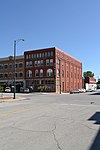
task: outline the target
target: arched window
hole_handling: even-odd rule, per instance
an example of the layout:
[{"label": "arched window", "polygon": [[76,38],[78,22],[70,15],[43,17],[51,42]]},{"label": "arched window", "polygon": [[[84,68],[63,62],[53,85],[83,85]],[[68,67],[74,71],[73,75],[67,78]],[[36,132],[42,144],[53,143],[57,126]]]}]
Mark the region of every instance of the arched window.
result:
[{"label": "arched window", "polygon": [[53,76],[53,70],[52,69],[48,69],[46,74],[48,77]]},{"label": "arched window", "polygon": [[43,69],[40,69],[40,77],[43,77]]},{"label": "arched window", "polygon": [[35,77],[39,76],[39,72],[36,68],[35,73]]},{"label": "arched window", "polygon": [[32,76],[32,71],[30,70],[29,69],[26,73],[26,77],[31,78]]}]

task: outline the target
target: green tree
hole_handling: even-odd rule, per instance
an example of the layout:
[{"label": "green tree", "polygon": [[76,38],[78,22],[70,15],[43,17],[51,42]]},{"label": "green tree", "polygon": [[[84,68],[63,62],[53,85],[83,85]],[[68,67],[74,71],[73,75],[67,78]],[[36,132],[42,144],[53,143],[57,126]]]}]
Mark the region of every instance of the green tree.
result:
[{"label": "green tree", "polygon": [[94,77],[94,73],[90,72],[92,71],[88,71],[83,73],[84,78],[87,77]]}]

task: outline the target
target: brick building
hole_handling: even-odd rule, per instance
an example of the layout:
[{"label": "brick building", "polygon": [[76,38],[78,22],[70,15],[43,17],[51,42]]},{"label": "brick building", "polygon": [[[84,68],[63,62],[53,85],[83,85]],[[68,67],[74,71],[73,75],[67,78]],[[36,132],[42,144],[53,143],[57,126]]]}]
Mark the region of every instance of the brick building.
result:
[{"label": "brick building", "polygon": [[52,48],[48,48],[36,50],[25,51],[24,54],[24,64],[25,68],[24,73],[25,71],[25,76],[26,87],[32,86],[35,92],[36,91],[46,91],[61,92],[65,92],[82,88],[82,63],[76,59],[62,51],[57,48],[53,47]]},{"label": "brick building", "polygon": [[[12,86],[14,81],[14,57],[12,56],[8,56],[10,57],[0,58],[0,86],[3,86],[5,88],[7,86]],[[23,86],[24,82],[24,56],[16,56],[16,86]]]}]

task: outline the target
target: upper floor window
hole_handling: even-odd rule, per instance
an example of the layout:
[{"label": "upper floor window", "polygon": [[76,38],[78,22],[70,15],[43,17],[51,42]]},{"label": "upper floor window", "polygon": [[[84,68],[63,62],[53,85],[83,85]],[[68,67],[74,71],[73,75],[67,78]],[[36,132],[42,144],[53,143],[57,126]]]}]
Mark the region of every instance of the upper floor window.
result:
[{"label": "upper floor window", "polygon": [[32,61],[27,61],[26,63],[26,67],[32,67]]},{"label": "upper floor window", "polygon": [[41,60],[41,66],[43,66],[43,60]]},{"label": "upper floor window", "polygon": [[48,57],[50,57],[50,52],[48,52]]},{"label": "upper floor window", "polygon": [[3,74],[1,72],[0,74],[0,78],[3,78]]},{"label": "upper floor window", "polygon": [[42,52],[41,56],[43,59],[44,55],[44,52]]},{"label": "upper floor window", "polygon": [[3,69],[3,64],[0,64],[0,69]]},{"label": "upper floor window", "polygon": [[50,65],[53,65],[53,59],[50,59]]},{"label": "upper floor window", "polygon": [[36,58],[38,56],[36,54],[32,55],[35,57],[32,58]]},{"label": "upper floor window", "polygon": [[62,61],[62,66],[64,66],[64,61]]},{"label": "upper floor window", "polygon": [[42,65],[40,64],[40,60],[38,60],[38,66]]},{"label": "upper floor window", "polygon": [[22,68],[23,67],[23,63],[19,63],[19,68]]},{"label": "upper floor window", "polygon": [[20,72],[19,75],[19,77],[23,77],[23,73]]},{"label": "upper floor window", "polygon": [[53,51],[51,51],[51,56],[54,56]]},{"label": "upper floor window", "polygon": [[40,77],[43,77],[43,69],[40,69]]},{"label": "upper floor window", "polygon": [[45,52],[45,57],[47,57],[47,52]]},{"label": "upper floor window", "polygon": [[33,58],[32,57],[31,53],[30,55],[29,53],[29,59]]},{"label": "upper floor window", "polygon": [[7,72],[6,74],[5,72],[4,77],[7,78],[8,76]]},{"label": "upper floor window", "polygon": [[60,61],[61,60],[57,59],[57,64],[60,65]]},{"label": "upper floor window", "polygon": [[29,58],[27,54],[26,57],[27,60]]},{"label": "upper floor window", "polygon": [[15,67],[18,68],[18,64],[15,64]]},{"label": "upper floor window", "polygon": [[39,72],[36,68],[35,73],[35,77],[39,76]]},{"label": "upper floor window", "polygon": [[61,76],[60,75],[60,70],[57,69],[57,77]]},{"label": "upper floor window", "polygon": [[47,74],[48,77],[53,76],[53,70],[52,69],[48,69],[46,74]]},{"label": "upper floor window", "polygon": [[9,78],[12,78],[12,73],[9,73]]},{"label": "upper floor window", "polygon": [[71,71],[71,79],[73,77],[73,73]]},{"label": "upper floor window", "polygon": [[46,59],[46,65],[49,65],[49,59]]},{"label": "upper floor window", "polygon": [[16,79],[18,77],[18,73],[15,73]]},{"label": "upper floor window", "polygon": [[32,76],[32,71],[30,70],[29,69],[26,73],[26,77],[27,77],[31,78]]},{"label": "upper floor window", "polygon": [[7,69],[8,68],[8,64],[4,64],[4,69]]},{"label": "upper floor window", "polygon": [[62,77],[64,77],[64,70],[62,70]]}]

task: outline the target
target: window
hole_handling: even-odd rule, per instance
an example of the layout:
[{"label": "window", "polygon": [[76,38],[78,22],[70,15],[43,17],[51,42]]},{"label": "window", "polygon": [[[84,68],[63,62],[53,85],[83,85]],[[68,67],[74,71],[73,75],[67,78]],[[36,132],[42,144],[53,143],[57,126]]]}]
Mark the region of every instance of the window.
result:
[{"label": "window", "polygon": [[48,69],[47,71],[47,75],[48,77],[53,76],[53,70],[52,69]]},{"label": "window", "polygon": [[12,73],[10,73],[9,76],[9,78],[12,78]]},{"label": "window", "polygon": [[74,73],[75,77],[76,79],[76,73]]},{"label": "window", "polygon": [[37,53],[36,57],[37,55],[37,58],[39,58],[39,54]]},{"label": "window", "polygon": [[18,73],[15,73],[16,79],[18,77]]},{"label": "window", "polygon": [[71,79],[73,75],[71,71]]},{"label": "window", "polygon": [[29,64],[30,67],[32,67],[32,61],[30,61]]},{"label": "window", "polygon": [[50,59],[50,65],[53,65],[53,59]]},{"label": "window", "polygon": [[62,61],[62,66],[64,66],[64,61]]},{"label": "window", "polygon": [[50,57],[50,52],[48,52],[48,57]]},{"label": "window", "polygon": [[40,77],[43,77],[43,69],[40,69]]},{"label": "window", "polygon": [[1,78],[3,78],[3,74],[1,72],[0,77]]},{"label": "window", "polygon": [[35,73],[35,77],[38,77],[39,76],[39,72],[36,68]]},{"label": "window", "polygon": [[29,53],[29,59],[33,58],[32,57],[31,53],[30,55]]},{"label": "window", "polygon": [[46,59],[46,64],[48,67],[49,63],[49,59]]},{"label": "window", "polygon": [[28,55],[26,55],[26,59],[28,59]]},{"label": "window", "polygon": [[16,69],[18,66],[18,64],[15,64]]},{"label": "window", "polygon": [[58,66],[60,64],[60,60],[58,58],[57,62]]},{"label": "window", "polygon": [[34,54],[34,58],[36,58],[36,54]]},{"label": "window", "polygon": [[47,57],[47,52],[45,52],[45,57]]},{"label": "window", "polygon": [[51,51],[51,56],[53,56],[53,51]]},{"label": "window", "polygon": [[38,60],[38,66],[40,66],[40,60]]},{"label": "window", "polygon": [[4,68],[7,69],[8,67],[8,65],[6,64],[4,64]]},{"label": "window", "polygon": [[23,73],[20,72],[19,75],[19,77],[23,77]]},{"label": "window", "polygon": [[19,63],[19,68],[22,68],[23,67],[23,63]]},{"label": "window", "polygon": [[41,54],[42,58],[44,57],[44,53],[42,51],[42,56]]},{"label": "window", "polygon": [[29,69],[26,73],[26,77],[27,77],[31,78],[32,76],[32,71],[30,70]]},{"label": "window", "polygon": [[38,61],[34,61],[34,66],[37,66],[38,65]]},{"label": "window", "polygon": [[8,76],[7,72],[6,74],[5,72],[4,77],[7,78]]},{"label": "window", "polygon": [[69,77],[69,72],[67,70],[67,77]]},{"label": "window", "polygon": [[26,63],[26,67],[32,67],[32,61],[27,61]]},{"label": "window", "polygon": [[40,54],[40,59],[42,56],[40,52]]},{"label": "window", "polygon": [[0,69],[3,69],[3,64],[0,64]]},{"label": "window", "polygon": [[43,66],[43,60],[41,60],[41,66]]},{"label": "window", "polygon": [[57,69],[57,77],[61,76],[60,75],[60,70]]},{"label": "window", "polygon": [[64,77],[64,70],[62,70],[62,77]]}]

